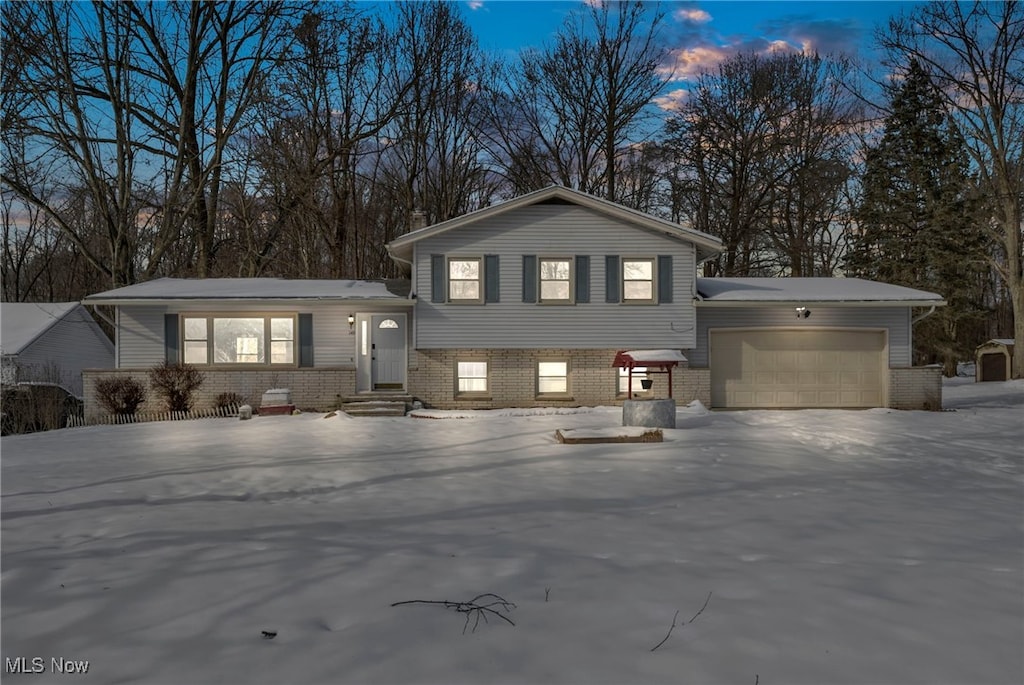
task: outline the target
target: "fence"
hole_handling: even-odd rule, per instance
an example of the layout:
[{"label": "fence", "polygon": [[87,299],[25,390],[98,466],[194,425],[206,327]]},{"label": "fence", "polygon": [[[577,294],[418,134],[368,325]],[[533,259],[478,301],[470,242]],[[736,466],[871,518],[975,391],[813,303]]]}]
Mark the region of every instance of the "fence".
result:
[{"label": "fence", "polygon": [[238,412],[238,406],[231,405],[219,407],[196,409],[186,412],[142,412],[134,414],[95,414],[87,417],[83,415],[69,415],[65,427],[78,427],[96,425],[115,425],[165,421],[176,421],[211,418],[223,418],[237,416]]}]

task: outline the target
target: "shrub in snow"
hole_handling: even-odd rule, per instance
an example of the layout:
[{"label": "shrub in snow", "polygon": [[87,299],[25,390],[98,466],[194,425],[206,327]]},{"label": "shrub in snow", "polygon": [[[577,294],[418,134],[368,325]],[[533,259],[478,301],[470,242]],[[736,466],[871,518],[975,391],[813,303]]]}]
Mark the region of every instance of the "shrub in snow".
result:
[{"label": "shrub in snow", "polygon": [[248,420],[252,418],[253,412],[253,408],[249,405],[240,405],[238,412],[240,420]]},{"label": "shrub in snow", "polygon": [[244,398],[240,394],[233,392],[225,392],[219,394],[215,400],[215,407],[219,412],[234,411],[243,404]]},{"label": "shrub in snow", "polygon": [[138,408],[147,399],[147,391],[143,383],[131,376],[117,376],[98,379],[95,386],[97,400],[103,408],[112,414],[121,415],[135,415]]},{"label": "shrub in snow", "polygon": [[190,364],[169,364],[165,362],[150,369],[149,374],[150,384],[155,392],[165,401],[168,411],[175,412],[187,412],[192,409],[194,392],[201,386],[204,380],[203,374]]}]

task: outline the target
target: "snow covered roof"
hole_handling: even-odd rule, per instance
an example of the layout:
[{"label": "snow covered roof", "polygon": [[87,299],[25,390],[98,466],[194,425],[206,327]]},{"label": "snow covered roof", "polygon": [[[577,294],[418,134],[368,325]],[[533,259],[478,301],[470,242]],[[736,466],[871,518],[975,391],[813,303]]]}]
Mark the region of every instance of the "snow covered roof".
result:
[{"label": "snow covered roof", "polygon": [[995,345],[1013,346],[1015,344],[1015,340],[1012,338],[1000,338],[996,339],[992,339],[986,342],[979,346],[980,347],[996,344]]},{"label": "snow covered roof", "polygon": [[858,278],[697,278],[697,291],[705,304],[786,303],[808,303],[861,304],[912,306],[942,306],[946,304],[942,296],[935,293]]},{"label": "snow covered roof", "polygon": [[398,285],[381,281],[337,280],[293,280],[274,278],[221,278],[199,279],[161,278],[150,281],[123,287],[88,296],[84,301],[91,304],[114,304],[151,302],[175,300],[391,300],[401,303],[405,299],[388,288],[389,284],[398,291]]},{"label": "snow covered roof", "polygon": [[687,358],[679,350],[667,349],[658,349],[654,350],[632,350],[626,351],[622,354],[629,356],[635,362],[665,362],[669,361],[686,362]]},{"label": "snow covered roof", "polygon": [[48,303],[11,303],[5,302],[0,305],[0,351],[6,355],[15,355],[21,352],[54,324],[80,305],[76,302]]},{"label": "snow covered roof", "polygon": [[545,202],[560,201],[584,207],[645,229],[679,240],[684,240],[693,243],[696,249],[698,262],[703,261],[721,252],[723,247],[721,241],[716,237],[640,211],[576,190],[562,186],[554,185],[433,225],[412,231],[395,239],[386,246],[389,254],[399,262],[407,264],[412,258],[413,244],[422,239],[527,206]]}]

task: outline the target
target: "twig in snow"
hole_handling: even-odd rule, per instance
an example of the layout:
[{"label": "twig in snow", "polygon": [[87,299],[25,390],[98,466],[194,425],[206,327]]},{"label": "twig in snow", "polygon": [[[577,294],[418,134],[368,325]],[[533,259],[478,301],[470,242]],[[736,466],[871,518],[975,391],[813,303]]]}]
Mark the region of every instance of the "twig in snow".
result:
[{"label": "twig in snow", "polygon": [[664,644],[669,638],[673,630],[676,625],[676,620],[680,611],[677,610],[674,615],[672,623],[665,637],[656,645],[649,651],[653,652],[654,651]]},{"label": "twig in snow", "polygon": [[441,605],[457,612],[467,614],[463,629],[464,634],[471,618],[475,621],[471,632],[475,632],[481,618],[488,624],[487,613],[496,616],[514,626],[514,622],[503,613],[515,609],[516,605],[493,593],[484,593],[464,602],[455,602],[444,600],[410,600],[393,603],[392,607],[411,604],[428,604]]},{"label": "twig in snow", "polygon": [[549,600],[549,596],[551,589],[550,587],[546,588],[545,589],[545,600],[543,601],[548,602]]},{"label": "twig in snow", "polygon": [[[664,644],[669,638],[677,624],[676,622],[680,611],[676,610],[672,623],[665,637],[649,651],[653,652],[654,651]],[[701,609],[688,621],[681,625],[686,625],[694,622],[703,612],[706,608],[712,595],[710,591]]]}]

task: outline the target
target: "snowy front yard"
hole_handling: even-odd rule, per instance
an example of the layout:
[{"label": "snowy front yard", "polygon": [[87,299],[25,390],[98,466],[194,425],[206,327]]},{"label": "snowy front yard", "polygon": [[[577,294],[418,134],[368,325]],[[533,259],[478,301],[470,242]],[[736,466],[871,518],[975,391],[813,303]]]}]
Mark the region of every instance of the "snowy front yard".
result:
[{"label": "snowy front yard", "polygon": [[[598,428],[618,423],[620,410],[603,408],[576,414],[452,419],[277,417],[83,428],[2,439],[2,638],[5,682],[184,683],[779,683],[1019,683],[1024,681],[1024,419],[1024,383],[960,383],[946,388],[947,413],[872,411],[708,412],[684,408],[662,444],[560,445],[552,438],[555,428]],[[515,603],[512,626],[496,618],[463,635],[464,616],[437,605],[389,606],[405,599],[464,601],[488,591]],[[84,677],[51,673],[51,658],[90,661]],[[41,676],[11,674],[36,663],[45,663]],[[649,651],[665,637],[678,610],[678,624],[657,651]],[[701,616],[686,624],[713,593]]]}]

